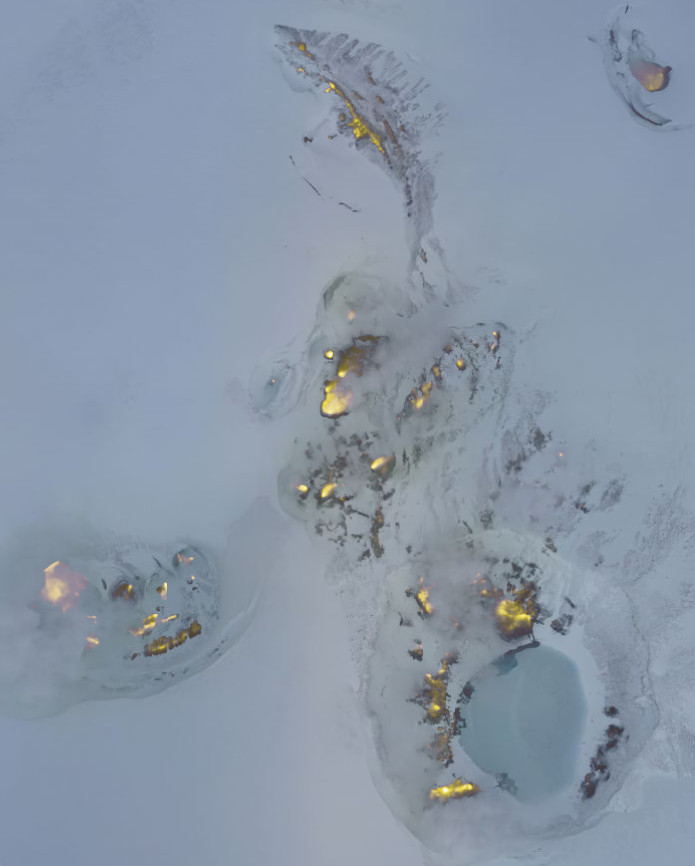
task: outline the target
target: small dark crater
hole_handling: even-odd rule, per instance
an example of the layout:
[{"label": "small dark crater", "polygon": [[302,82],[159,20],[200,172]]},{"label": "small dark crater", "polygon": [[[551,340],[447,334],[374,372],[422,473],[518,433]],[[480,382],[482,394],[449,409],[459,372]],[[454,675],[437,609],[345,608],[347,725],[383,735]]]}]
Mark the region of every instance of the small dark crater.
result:
[{"label": "small dark crater", "polygon": [[545,548],[553,553],[557,553],[557,548],[553,540],[549,535],[545,539]]},{"label": "small dark crater", "polygon": [[541,428],[536,428],[533,434],[532,438],[532,442],[535,448],[539,451],[543,450],[548,443],[552,438],[551,433],[545,434],[539,429]]},{"label": "small dark crater", "polygon": [[508,461],[505,467],[505,471],[507,474],[516,473],[520,472],[526,459],[526,455],[522,453],[515,458]]},{"label": "small dark crater", "polygon": [[463,704],[467,704],[471,699],[474,693],[475,688],[469,680],[464,686],[461,691],[459,698],[459,703]]},{"label": "small dark crater", "polygon": [[484,529],[491,529],[493,525],[494,512],[490,509],[486,509],[481,512],[479,518],[481,524]]},{"label": "small dark crater", "polygon": [[559,634],[566,635],[573,620],[573,616],[570,614],[564,614],[551,622],[551,628]]},{"label": "small dark crater", "polygon": [[602,495],[599,506],[601,510],[606,510],[620,502],[624,488],[623,482],[617,479],[613,479],[607,486]]}]

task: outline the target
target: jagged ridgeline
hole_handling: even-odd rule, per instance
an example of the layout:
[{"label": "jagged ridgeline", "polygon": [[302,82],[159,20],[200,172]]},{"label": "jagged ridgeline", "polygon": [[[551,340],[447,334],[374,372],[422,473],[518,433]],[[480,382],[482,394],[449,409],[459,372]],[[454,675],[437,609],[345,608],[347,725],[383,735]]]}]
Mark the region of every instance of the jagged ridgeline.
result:
[{"label": "jagged ridgeline", "polygon": [[[393,53],[373,42],[363,44],[345,34],[334,34],[279,25],[275,28],[278,39],[277,46],[296,78],[289,78],[296,90],[314,89],[325,92],[327,108],[335,118],[335,134],[351,141],[360,151],[380,165],[403,190],[407,217],[411,221],[418,241],[432,228],[431,208],[434,196],[434,178],[429,164],[421,158],[424,137],[434,132],[442,123],[446,115],[442,104],[438,103],[429,111],[423,108],[420,99],[429,86],[422,77],[414,78]],[[314,140],[307,134],[305,142]]]}]

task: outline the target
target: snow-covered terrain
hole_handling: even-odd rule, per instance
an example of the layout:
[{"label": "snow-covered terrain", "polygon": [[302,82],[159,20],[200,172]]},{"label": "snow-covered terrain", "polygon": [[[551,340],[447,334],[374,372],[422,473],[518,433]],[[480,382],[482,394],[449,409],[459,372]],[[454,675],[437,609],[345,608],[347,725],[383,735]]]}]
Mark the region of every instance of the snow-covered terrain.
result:
[{"label": "snow-covered terrain", "polygon": [[[674,866],[691,862],[695,759],[691,560],[695,531],[690,374],[684,328],[689,306],[693,62],[688,41],[694,14],[682,1],[616,8],[604,2],[421,4],[405,0],[305,0],[237,8],[230,4],[117,0],[25,5],[12,0],[5,12],[0,93],[0,169],[3,178],[2,357],[0,719],[0,863],[103,862],[368,864],[647,863],[666,849]],[[459,738],[476,674],[532,638],[567,654],[579,667],[588,705],[574,781],[550,800],[527,805],[470,761]],[[198,555],[206,569],[177,589],[178,570]],[[455,778],[467,796],[445,800]]]}]

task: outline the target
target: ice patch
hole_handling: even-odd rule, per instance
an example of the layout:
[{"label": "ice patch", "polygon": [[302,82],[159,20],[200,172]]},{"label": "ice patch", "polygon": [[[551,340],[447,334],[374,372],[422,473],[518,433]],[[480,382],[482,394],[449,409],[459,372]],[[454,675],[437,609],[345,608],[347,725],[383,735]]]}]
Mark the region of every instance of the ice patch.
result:
[{"label": "ice patch", "polygon": [[168,543],[149,543],[96,529],[85,521],[63,515],[44,519],[14,536],[1,553],[3,579],[0,585],[0,714],[25,718],[53,715],[85,700],[150,696],[204,669],[235,644],[250,624],[261,591],[266,566],[260,540],[278,520],[268,506],[259,500],[223,539],[197,541],[190,538]]},{"label": "ice patch", "polygon": [[[443,304],[393,283],[382,273],[352,271],[338,276],[322,293],[315,324],[300,351],[289,349],[254,373],[248,394],[258,417],[288,416],[282,426],[291,437],[279,455],[278,500],[288,514],[305,523],[312,536],[335,545],[336,555],[328,572],[349,616],[351,649],[360,679],[365,719],[374,741],[372,772],[378,789],[394,813],[430,851],[464,864],[469,846],[477,858],[533,850],[533,839],[578,833],[604,809],[654,728],[654,708],[644,694],[649,679],[645,645],[620,582],[607,582],[600,571],[602,539],[584,534],[583,521],[593,510],[607,515],[620,503],[624,482],[620,472],[597,483],[581,470],[573,474],[537,421],[549,402],[543,395],[511,392],[519,338],[501,322],[468,324],[464,299]],[[577,749],[576,765],[569,759],[557,777],[535,787],[528,779],[519,799],[508,796],[517,767],[493,769],[507,780],[503,785],[475,764],[460,745],[473,683],[484,666],[535,641],[562,651],[580,666],[589,709],[584,737],[566,727],[568,754]],[[606,703],[620,705],[620,725],[631,734],[619,743],[607,735]],[[266,377],[283,368],[292,379],[292,413],[279,390]],[[540,691],[532,701],[544,719],[549,700]],[[446,805],[447,792],[459,790],[467,801]],[[562,776],[551,800],[540,797]],[[591,787],[581,781],[593,772]]]},{"label": "ice patch", "polygon": [[538,802],[569,787],[575,779],[579,744],[587,713],[587,706],[577,666],[569,657],[555,650],[540,646],[511,656],[512,663],[506,669],[504,656],[481,676],[474,679],[475,691],[466,711],[466,724],[461,733],[461,742],[466,752],[479,767],[489,774],[505,774],[514,786],[514,795],[523,802]]},{"label": "ice patch", "polygon": [[[344,33],[332,34],[278,25],[276,29],[279,49],[285,61],[285,76],[293,90],[311,92],[323,99],[335,120],[335,132],[327,136],[330,141],[338,135],[349,141],[382,168],[403,192],[406,216],[411,268],[419,258],[426,264],[428,256],[423,246],[424,239],[433,229],[432,207],[435,195],[432,168],[422,157],[423,140],[442,124],[446,115],[443,104],[438,103],[429,111],[419,102],[429,86],[422,78],[413,78],[404,64],[391,52],[373,42],[364,44]],[[319,153],[325,148],[326,136],[316,129],[309,131],[305,140]],[[434,244],[429,251],[441,257],[441,250]]]},{"label": "ice patch", "polygon": [[[609,82],[634,119],[642,125],[654,130],[677,131],[692,128],[694,117],[690,97],[695,69],[692,65],[690,44],[683,41],[683,35],[692,28],[683,19],[683,8],[679,7],[676,14],[660,4],[654,9],[622,5],[616,10],[601,34],[589,38],[599,46]],[[668,60],[657,55],[652,47],[651,39],[659,39],[659,51],[668,52]]]}]

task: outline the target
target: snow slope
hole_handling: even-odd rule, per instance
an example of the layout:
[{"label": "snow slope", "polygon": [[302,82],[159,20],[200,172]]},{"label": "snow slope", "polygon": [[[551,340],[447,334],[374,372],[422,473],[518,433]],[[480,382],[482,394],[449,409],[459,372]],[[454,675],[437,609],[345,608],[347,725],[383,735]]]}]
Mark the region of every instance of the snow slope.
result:
[{"label": "snow slope", "polygon": [[[214,1],[72,3],[8,4],[1,40],[0,161],[4,190],[0,301],[5,325],[0,375],[4,412],[2,460],[3,635],[17,622],[18,573],[9,555],[20,532],[43,537],[56,520],[88,520],[104,532],[157,545],[186,537],[217,550],[260,497],[274,510],[238,545],[244,585],[264,586],[255,616],[240,642],[199,676],[144,700],[81,703],[59,716],[28,722],[3,719],[0,830],[2,864],[145,862],[156,855],[175,863],[376,863],[469,862],[520,855],[532,863],[647,863],[666,845],[675,866],[690,862],[693,755],[692,658],[692,408],[687,343],[691,131],[666,135],[634,121],[611,87],[596,43],[615,11],[610,4],[347,2],[264,3],[244,9]],[[587,757],[599,741],[603,698],[617,701],[629,738],[590,807],[577,798],[567,832],[548,831],[547,815],[528,822],[495,795],[421,810],[411,788],[393,783],[413,729],[398,729],[385,756],[383,729],[401,703],[384,703],[374,691],[381,677],[397,696],[402,649],[388,600],[416,581],[422,562],[440,571],[440,592],[453,579],[449,556],[467,537],[462,520],[471,528],[477,555],[545,556],[546,596],[558,612],[565,591],[580,605],[574,629],[556,645],[580,660],[598,711],[586,742]],[[288,517],[283,474],[301,452],[293,439],[319,436],[323,342],[348,334],[321,312],[323,292],[342,274],[367,275],[380,292],[370,316],[391,336],[385,379],[364,379],[364,411],[389,446],[457,430],[396,488],[380,539],[385,555],[353,569],[360,547],[335,549]],[[340,132],[334,91],[303,83],[275,26],[349,36],[391,50],[408,83],[430,85],[394,109],[414,129],[390,178],[373,144]],[[499,330],[502,368],[483,368],[483,409],[472,415],[460,389],[446,392],[431,420],[397,429],[390,408],[400,406],[453,327],[460,338],[482,340]],[[660,61],[674,66],[670,110],[688,106],[687,5],[671,2],[645,8],[643,29]],[[0,683],[19,671],[16,636],[3,646]],[[268,372],[288,374],[277,410],[264,390]],[[432,617],[428,638],[445,652],[449,638]],[[355,88],[350,66],[334,69]],[[542,551],[549,534],[557,551]],[[522,841],[509,828],[528,828]]]}]

